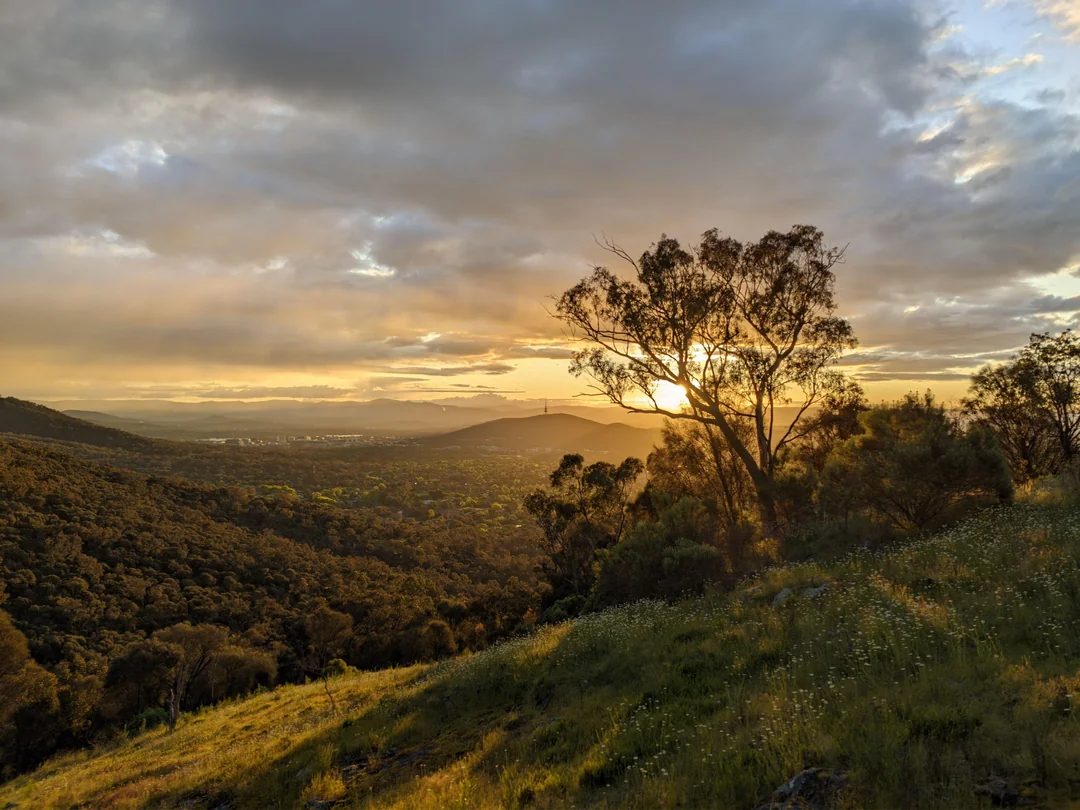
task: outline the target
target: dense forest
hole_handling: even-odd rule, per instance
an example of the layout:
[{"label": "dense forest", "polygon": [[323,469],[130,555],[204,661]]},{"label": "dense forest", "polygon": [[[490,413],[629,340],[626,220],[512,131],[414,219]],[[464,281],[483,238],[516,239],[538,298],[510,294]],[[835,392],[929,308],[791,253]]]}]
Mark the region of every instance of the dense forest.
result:
[{"label": "dense forest", "polygon": [[226,632],[213,643],[232,652],[230,673],[203,670],[189,687],[183,709],[275,681],[296,681],[321,672],[311,664],[319,631],[310,621],[321,610],[349,619],[348,633],[339,634],[333,656],[352,666],[373,667],[426,659],[488,644],[526,621],[539,599],[534,571],[539,554],[529,530],[511,536],[449,526],[445,520],[418,522],[380,515],[376,510],[346,510],[281,491],[261,496],[252,489],[211,487],[94,465],[53,448],[13,440],[0,442],[0,565],[6,600],[3,606],[17,630],[27,637],[32,658],[56,677],[57,704],[47,723],[33,717],[36,745],[8,748],[3,756],[7,765],[24,767],[57,746],[83,743],[165,703],[181,645],[165,637],[211,626]]}]

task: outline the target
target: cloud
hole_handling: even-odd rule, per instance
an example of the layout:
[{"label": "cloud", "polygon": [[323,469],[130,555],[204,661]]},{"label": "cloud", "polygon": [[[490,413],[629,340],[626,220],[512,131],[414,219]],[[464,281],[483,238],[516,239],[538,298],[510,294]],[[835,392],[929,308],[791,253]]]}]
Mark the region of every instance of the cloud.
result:
[{"label": "cloud", "polygon": [[[665,231],[688,241],[714,225],[742,239],[801,221],[820,225],[832,241],[851,244],[838,282],[841,302],[865,345],[886,351],[874,374],[906,374],[900,363],[933,352],[942,362],[1016,347],[1033,330],[1067,325],[1080,304],[1071,293],[1047,295],[1031,285],[1080,257],[1080,123],[1057,88],[1015,84],[1062,70],[1053,47],[1005,51],[969,40],[942,9],[907,0],[892,3],[706,0],[507,3],[409,0],[393,4],[252,0],[43,0],[5,5],[0,52],[0,354],[6,373],[31,385],[128,385],[172,376],[180,383],[240,391],[294,388],[282,376],[322,375],[332,390],[360,377],[362,386],[402,385],[397,368],[417,386],[461,373],[506,375],[515,387],[539,362],[563,363],[574,350],[544,307],[604,256],[591,234],[604,231],[636,254]],[[1071,2],[1037,0],[1032,8],[1071,37],[1079,30]]]},{"label": "cloud", "polygon": [[397,368],[382,369],[387,372],[442,377],[459,376],[468,374],[501,375],[514,371],[514,366],[504,363],[482,363],[469,365],[446,367],[416,366],[405,366]]},{"label": "cloud", "polygon": [[1040,16],[1047,18],[1058,28],[1067,39],[1074,41],[1080,40],[1080,5],[1074,0],[1032,0],[1033,7]]},{"label": "cloud", "polygon": [[994,76],[999,75],[1008,71],[1020,68],[1028,68],[1043,62],[1044,58],[1041,54],[1033,53],[1029,53],[1022,57],[1015,57],[1005,62],[987,67],[983,70],[987,76]]},{"label": "cloud", "polygon": [[278,398],[313,399],[338,399],[354,393],[353,389],[343,388],[337,388],[325,385],[313,385],[309,386],[292,386],[237,388],[218,387],[202,389],[188,393],[188,396],[195,396],[202,399],[255,399]]}]

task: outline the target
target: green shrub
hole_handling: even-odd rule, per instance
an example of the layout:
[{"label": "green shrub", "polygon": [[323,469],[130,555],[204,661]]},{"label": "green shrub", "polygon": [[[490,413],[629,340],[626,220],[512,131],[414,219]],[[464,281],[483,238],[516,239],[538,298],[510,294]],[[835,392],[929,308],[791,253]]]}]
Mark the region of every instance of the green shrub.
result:
[{"label": "green shrub", "polygon": [[979,425],[967,430],[928,393],[922,397],[910,394],[896,404],[874,408],[860,415],[863,432],[837,446],[830,455],[823,472],[819,500],[828,513],[844,517],[862,510],[902,530],[921,531],[945,524],[981,503],[1012,497],[1012,482],[1007,463],[994,435]]},{"label": "green shrub", "polygon": [[132,734],[150,730],[167,723],[170,718],[166,709],[160,707],[156,707],[143,711],[126,724],[125,730]]},{"label": "green shrub", "polygon": [[549,607],[542,615],[541,622],[545,624],[555,624],[578,616],[582,611],[586,603],[586,597],[578,595],[574,595],[559,600]]},{"label": "green shrub", "polygon": [[594,609],[644,598],[673,598],[687,592],[701,592],[708,583],[724,578],[730,571],[727,556],[722,549],[719,529],[704,502],[695,498],[683,498],[663,511],[656,522],[640,522],[624,541],[599,555],[597,581],[587,605]]},{"label": "green shrub", "polygon": [[346,674],[352,669],[342,658],[334,658],[328,662],[324,670],[324,675],[329,678],[338,677]]}]

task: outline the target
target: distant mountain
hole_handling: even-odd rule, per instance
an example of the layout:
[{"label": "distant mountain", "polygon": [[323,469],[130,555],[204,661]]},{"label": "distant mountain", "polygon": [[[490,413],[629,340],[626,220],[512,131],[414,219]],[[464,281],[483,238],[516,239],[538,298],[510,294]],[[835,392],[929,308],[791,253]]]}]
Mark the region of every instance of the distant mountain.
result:
[{"label": "distant mountain", "polygon": [[75,442],[102,447],[132,450],[149,449],[154,443],[150,439],[65,414],[41,405],[9,397],[0,399],[0,432],[61,441]]},{"label": "distant mountain", "polygon": [[[284,435],[349,434],[412,436],[437,435],[510,417],[522,418],[544,415],[544,400],[513,400],[494,397],[456,397],[435,401],[411,401],[382,398],[368,401],[348,400],[314,402],[284,399],[252,401],[231,400],[190,403],[165,400],[68,401],[47,403],[51,407],[96,423],[145,436],[178,440],[228,436],[267,438]],[[551,403],[549,415],[573,415],[598,424],[623,424],[636,429],[660,429],[665,417],[653,414],[630,414],[616,407]],[[777,408],[777,427],[786,426],[798,411],[793,407]]]},{"label": "distant mountain", "polygon": [[95,401],[82,402],[72,401],[49,403],[61,410],[76,410],[90,420],[105,424],[123,425],[125,429],[149,436],[179,439],[207,438],[214,436],[244,436],[265,438],[281,435],[373,433],[381,435],[419,435],[439,433],[499,418],[504,412],[472,407],[456,407],[424,402],[378,399],[369,401],[306,402],[293,400],[238,401],[189,403],[157,400]]},{"label": "distant mountain", "polygon": [[80,410],[66,410],[61,413],[73,418],[131,433],[147,436],[167,435],[170,431],[170,426],[146,420],[123,417],[98,411]]},{"label": "distant mountain", "polygon": [[589,456],[603,456],[620,460],[628,456],[635,456],[644,460],[660,440],[660,430],[637,428],[622,423],[604,424],[574,415],[553,413],[545,415],[499,419],[423,440],[424,444],[434,447],[488,447],[511,451],[559,454],[578,453]]}]

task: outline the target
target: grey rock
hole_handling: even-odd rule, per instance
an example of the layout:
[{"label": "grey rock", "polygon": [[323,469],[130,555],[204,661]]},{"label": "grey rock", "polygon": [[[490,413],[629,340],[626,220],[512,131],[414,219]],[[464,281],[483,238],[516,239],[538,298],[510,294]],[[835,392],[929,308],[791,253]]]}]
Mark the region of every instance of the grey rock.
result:
[{"label": "grey rock", "polygon": [[771,605],[775,608],[781,605],[789,598],[793,595],[793,591],[789,588],[785,588],[778,592],[772,601]]},{"label": "grey rock", "polygon": [[823,593],[829,589],[829,584],[824,584],[817,587],[808,588],[803,591],[803,595],[810,597],[815,597]]},{"label": "grey rock", "polygon": [[825,810],[834,804],[837,793],[845,787],[848,781],[848,775],[846,771],[811,768],[801,772],[773,792],[769,802],[759,806],[756,810],[787,810],[791,808],[802,808],[806,810]]}]

